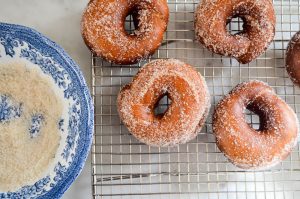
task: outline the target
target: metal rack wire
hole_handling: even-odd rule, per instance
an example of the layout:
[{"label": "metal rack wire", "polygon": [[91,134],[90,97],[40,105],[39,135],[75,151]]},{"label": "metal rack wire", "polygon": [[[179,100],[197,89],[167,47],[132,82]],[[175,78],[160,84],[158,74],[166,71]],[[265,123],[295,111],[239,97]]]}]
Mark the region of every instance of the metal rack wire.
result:
[{"label": "metal rack wire", "polygon": [[[211,114],[208,118],[206,125],[194,140],[186,144],[171,148],[160,148],[150,147],[139,142],[128,132],[119,119],[116,104],[117,95],[122,85],[127,84],[136,73],[141,66],[152,59],[167,58],[176,58],[186,62],[196,67],[206,79],[211,95],[212,104],[211,113],[215,104],[237,84],[245,80],[257,79],[269,83],[276,91],[296,112],[300,119],[300,89],[294,87],[287,75],[284,68],[285,50],[288,42],[293,34],[300,29],[300,5],[298,0],[273,0],[277,17],[276,36],[266,52],[256,60],[246,65],[239,64],[236,60],[211,53],[194,41],[193,23],[194,19],[194,11],[199,1],[193,0],[169,0],[170,20],[163,44],[152,57],[136,65],[124,66],[114,65],[92,56],[92,91],[95,107],[95,134],[92,149],[92,176],[93,198],[208,198],[229,199],[276,198],[295,199],[300,198],[300,149],[298,145],[287,159],[277,166],[270,170],[262,171],[244,171],[237,168],[227,161],[219,151],[216,146],[211,124]],[[227,28],[233,32],[239,31],[243,23],[238,19],[234,19]],[[255,115],[248,113],[246,117],[250,124],[256,127],[259,121]],[[133,29],[130,17],[126,24],[129,30]],[[166,106],[168,102],[162,102],[161,107]]]}]

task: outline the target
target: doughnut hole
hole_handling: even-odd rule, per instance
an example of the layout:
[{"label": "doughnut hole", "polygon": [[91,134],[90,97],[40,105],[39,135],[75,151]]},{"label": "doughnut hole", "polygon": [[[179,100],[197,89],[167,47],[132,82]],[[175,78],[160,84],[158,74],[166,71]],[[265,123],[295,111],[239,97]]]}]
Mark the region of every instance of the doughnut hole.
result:
[{"label": "doughnut hole", "polygon": [[148,9],[145,9],[137,7],[133,7],[128,13],[126,16],[124,26],[125,31],[128,35],[133,36],[140,36],[144,34],[151,29],[151,23],[150,21],[152,18]]},{"label": "doughnut hole", "polygon": [[125,19],[124,28],[126,32],[130,35],[136,35],[136,32],[139,31],[139,18],[141,17],[140,14],[143,13],[144,13],[142,9],[139,9],[135,7],[134,8],[130,10]]},{"label": "doughnut hole", "polygon": [[266,130],[271,127],[270,126],[268,123],[268,120],[270,120],[269,115],[269,113],[266,113],[264,108],[262,108],[266,105],[264,103],[256,102],[252,102],[246,106],[245,117],[246,117],[246,121],[250,127],[251,127],[257,131],[262,131]]},{"label": "doughnut hole", "polygon": [[127,15],[125,20],[124,27],[125,31],[130,35],[133,35],[135,30],[136,30],[137,27],[135,27],[134,18],[133,20],[133,16],[131,13]]},{"label": "doughnut hole", "polygon": [[243,18],[239,17],[233,17],[229,19],[228,18],[226,25],[226,29],[229,34],[234,35],[242,33],[244,29],[243,28],[245,21]]},{"label": "doughnut hole", "polygon": [[261,126],[260,120],[260,116],[252,111],[248,109],[246,109],[244,113],[245,117],[245,119],[248,125],[252,128],[256,130],[260,130]]},{"label": "doughnut hole", "polygon": [[154,113],[155,117],[160,118],[162,118],[165,113],[166,113],[168,109],[171,104],[172,101],[171,100],[168,93],[166,93],[162,95],[158,100],[154,106]]}]

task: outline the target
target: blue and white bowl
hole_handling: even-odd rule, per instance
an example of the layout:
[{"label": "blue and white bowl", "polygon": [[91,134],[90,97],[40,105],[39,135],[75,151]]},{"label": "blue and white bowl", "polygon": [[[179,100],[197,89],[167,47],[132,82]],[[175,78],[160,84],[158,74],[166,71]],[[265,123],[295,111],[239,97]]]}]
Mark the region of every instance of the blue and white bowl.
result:
[{"label": "blue and white bowl", "polygon": [[[43,177],[34,183],[21,187],[15,191],[9,192],[0,192],[0,198],[36,198],[51,199],[60,198],[79,174],[82,169],[85,162],[92,142],[93,122],[93,107],[91,98],[88,88],[78,67],[62,48],[41,34],[29,28],[23,26],[0,23],[0,63],[17,61],[32,65],[32,67],[39,67],[44,75],[51,77],[58,92],[62,93],[63,99],[67,106],[65,107],[66,113],[60,121],[58,127],[61,133],[61,137],[58,149],[53,163],[49,170]],[[10,117],[20,114],[18,107],[6,108],[10,103],[6,96],[1,96],[0,101],[0,118],[9,120]],[[37,116],[33,122],[34,126],[32,133],[38,128],[39,120]],[[7,110],[2,113],[1,110]]]}]

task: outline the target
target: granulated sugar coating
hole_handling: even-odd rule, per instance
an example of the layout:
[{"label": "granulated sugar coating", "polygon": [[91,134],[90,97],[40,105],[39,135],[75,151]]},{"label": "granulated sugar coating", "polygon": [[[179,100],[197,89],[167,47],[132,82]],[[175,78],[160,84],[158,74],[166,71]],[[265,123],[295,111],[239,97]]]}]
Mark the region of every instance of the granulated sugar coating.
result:
[{"label": "granulated sugar coating", "polygon": [[[195,36],[197,40],[210,50],[215,53],[236,58],[241,64],[249,63],[263,53],[267,48],[274,37],[275,33],[275,15],[273,5],[270,0],[231,0],[227,1],[221,0],[202,0],[195,13]],[[240,17],[244,22],[242,31],[237,34],[231,35],[226,29],[227,22],[232,21],[230,20],[235,17]]]},{"label": "granulated sugar coating", "polygon": [[[130,64],[135,63],[142,59],[146,58],[155,52],[155,51],[160,45],[163,39],[163,35],[167,27],[169,12],[166,0],[91,0],[84,13],[82,19],[82,35],[85,42],[92,52],[101,57],[111,62],[119,64]],[[135,31],[131,34],[127,33],[124,27],[125,20],[128,14],[132,15],[137,26]]]},{"label": "granulated sugar coating", "polygon": [[[156,60],[149,63],[142,67],[131,83],[122,88],[118,96],[118,106],[119,114],[123,122],[134,136],[142,142],[154,146],[172,146],[186,142],[196,137],[204,123],[208,113],[210,105],[210,97],[207,86],[203,77],[192,67],[180,61],[172,59],[166,60]],[[171,99],[171,103],[165,113],[161,116],[155,116],[154,111],[155,105],[163,95],[167,95]]]},{"label": "granulated sugar coating", "polygon": [[[14,191],[26,185],[31,185],[43,177],[48,170],[53,161],[58,148],[61,137],[58,127],[58,123],[62,116],[63,105],[62,100],[54,91],[54,84],[48,76],[44,75],[40,69],[26,67],[24,63],[15,62],[10,64],[0,65],[0,86],[1,106],[0,129],[0,192]],[[11,114],[17,110],[16,114]],[[6,102],[2,102],[5,98]]]},{"label": "granulated sugar coating", "polygon": [[[290,153],[297,141],[298,130],[299,130],[297,117],[294,111],[281,99],[277,96],[273,89],[263,82],[257,81],[248,81],[240,84],[221,100],[217,106],[213,116],[213,130],[216,136],[218,147],[232,163],[241,168],[246,169],[265,169],[277,164],[286,158]],[[257,130],[253,129],[246,121],[245,116],[245,108],[260,116],[260,128]]]}]

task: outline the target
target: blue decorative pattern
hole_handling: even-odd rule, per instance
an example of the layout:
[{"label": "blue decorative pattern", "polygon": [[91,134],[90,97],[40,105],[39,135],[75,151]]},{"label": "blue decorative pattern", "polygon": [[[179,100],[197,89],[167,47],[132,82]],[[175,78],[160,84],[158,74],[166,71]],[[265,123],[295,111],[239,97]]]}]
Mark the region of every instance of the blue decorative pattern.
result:
[{"label": "blue decorative pattern", "polygon": [[65,160],[69,160],[68,159],[70,155],[70,149],[74,149],[76,137],[78,133],[78,128],[76,128],[79,124],[80,109],[75,105],[74,105],[70,108],[69,112],[70,118],[69,117],[68,131],[69,133],[67,137],[66,146],[61,155],[63,156]]},{"label": "blue decorative pattern", "polygon": [[0,95],[0,122],[7,122],[15,118],[16,118],[20,117],[22,110],[22,104],[13,104],[13,103],[10,98],[6,95]]},{"label": "blue decorative pattern", "polygon": [[64,123],[64,119],[60,119],[59,123],[58,124],[59,130],[62,132],[64,132],[64,128],[63,127]]},{"label": "blue decorative pattern", "polygon": [[[78,67],[64,51],[57,45],[34,30],[21,26],[0,23],[0,59],[8,57],[17,58],[26,60],[39,67],[45,74],[50,76],[58,87],[63,92],[65,100],[69,101],[68,114],[67,118],[62,118],[58,123],[59,130],[66,133],[65,142],[64,140],[62,153],[55,165],[53,172],[30,186],[25,186],[14,192],[0,193],[0,198],[13,198],[17,199],[26,198],[38,198],[49,199],[60,198],[62,195],[78,175],[82,168],[86,159],[91,143],[93,124],[93,108],[90,95],[81,73],[78,69]],[[7,99],[0,97],[0,120],[5,121],[22,114],[22,106],[9,106]],[[33,137],[37,135],[45,119],[41,114],[32,116],[31,126],[28,130]],[[3,48],[5,52],[1,51],[1,44]]]},{"label": "blue decorative pattern", "polygon": [[13,49],[14,47],[18,47],[19,45],[23,46],[23,42],[22,41],[18,39],[14,39],[8,34],[4,36],[5,37],[0,38],[0,43],[4,46],[6,54],[12,57],[15,55],[15,51]]},{"label": "blue decorative pattern", "polygon": [[[54,172],[55,170],[56,176],[54,177],[54,181],[56,181],[56,182],[64,178],[65,173],[67,172],[67,168],[59,163],[55,166]],[[55,184],[50,184],[51,187],[55,186]]]},{"label": "blue decorative pattern", "polygon": [[44,118],[42,114],[36,114],[32,116],[31,121],[31,125],[29,129],[30,137],[33,138],[38,136],[38,132],[39,133],[42,126],[42,124],[44,120]]},{"label": "blue decorative pattern", "polygon": [[44,178],[36,182],[34,185],[30,186],[24,186],[23,188],[16,192],[14,192],[0,193],[0,198],[3,199],[21,199],[36,198],[31,196],[44,194],[44,193],[48,192],[43,187],[50,183],[50,177],[48,176]]},{"label": "blue decorative pattern", "polygon": [[[67,73],[64,69],[57,64],[49,57],[45,56],[41,54],[35,49],[30,45],[29,44],[28,49],[22,49],[21,52],[20,56],[21,58],[25,58],[31,62],[40,66],[40,67],[45,74],[51,75],[55,82],[60,87],[64,89],[68,88],[67,87],[66,83]],[[71,96],[74,93],[70,93]]]}]

